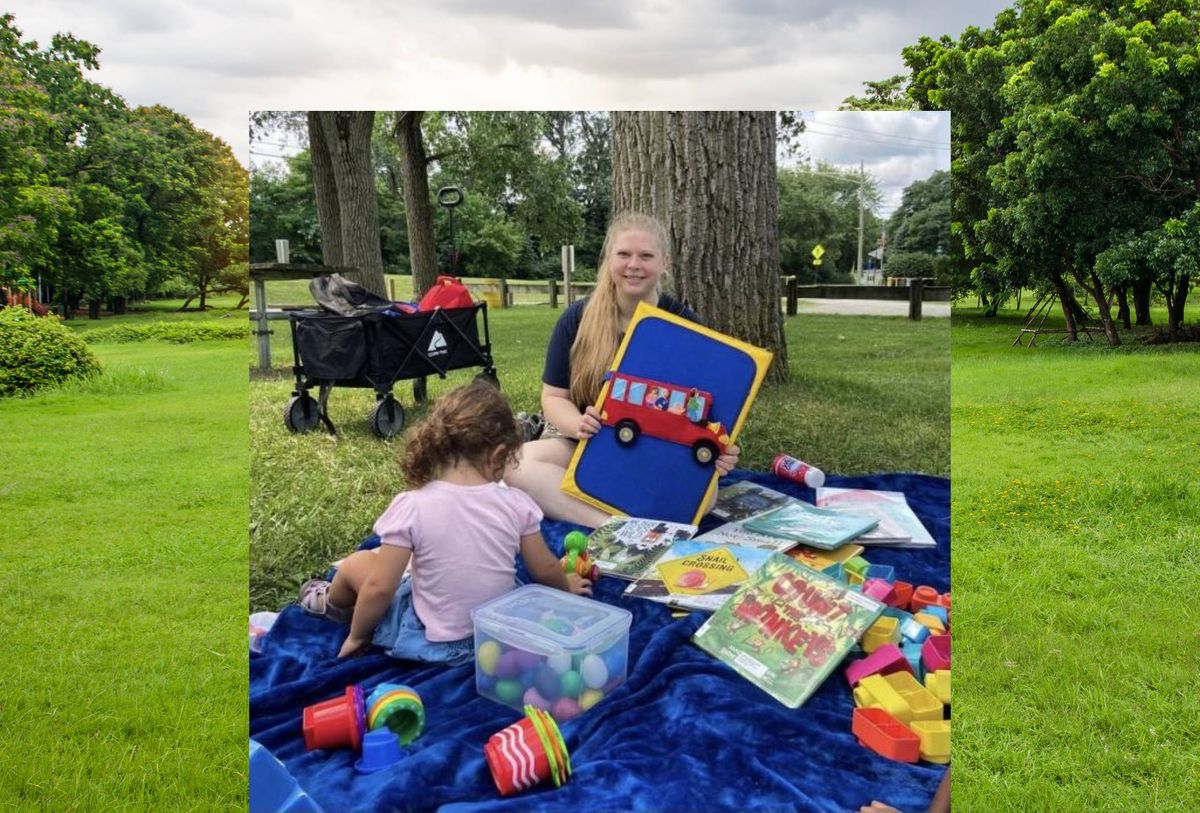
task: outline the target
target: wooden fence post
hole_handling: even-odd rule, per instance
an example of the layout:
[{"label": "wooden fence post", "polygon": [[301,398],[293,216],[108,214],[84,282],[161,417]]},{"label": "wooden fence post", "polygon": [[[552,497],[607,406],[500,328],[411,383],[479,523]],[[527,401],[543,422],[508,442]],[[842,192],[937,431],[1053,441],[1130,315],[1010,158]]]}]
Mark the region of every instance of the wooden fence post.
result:
[{"label": "wooden fence post", "polygon": [[786,312],[788,316],[795,316],[797,313],[797,276],[792,276],[787,279],[787,297]]},{"label": "wooden fence post", "polygon": [[909,303],[909,319],[919,321],[922,317],[922,305],[924,286],[924,279],[917,278],[910,280]]},{"label": "wooden fence post", "polygon": [[508,283],[506,278],[502,277],[500,280],[500,289],[501,307],[508,307],[512,304],[510,298],[510,293]]},{"label": "wooden fence post", "polygon": [[557,304],[558,295],[557,280],[553,279],[548,280],[549,292],[549,304],[552,309],[556,309],[558,305]]}]

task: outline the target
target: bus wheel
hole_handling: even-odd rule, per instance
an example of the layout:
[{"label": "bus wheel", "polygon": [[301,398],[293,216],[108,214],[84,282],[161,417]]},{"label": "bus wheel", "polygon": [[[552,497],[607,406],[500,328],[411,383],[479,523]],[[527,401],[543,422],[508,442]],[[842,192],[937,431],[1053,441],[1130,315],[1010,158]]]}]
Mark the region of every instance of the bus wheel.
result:
[{"label": "bus wheel", "polygon": [[706,466],[713,463],[718,454],[717,446],[710,441],[701,440],[695,443],[692,448],[693,456],[697,463]]},{"label": "bus wheel", "polygon": [[632,420],[626,419],[616,423],[616,436],[619,444],[626,447],[632,446],[640,432],[638,425]]}]

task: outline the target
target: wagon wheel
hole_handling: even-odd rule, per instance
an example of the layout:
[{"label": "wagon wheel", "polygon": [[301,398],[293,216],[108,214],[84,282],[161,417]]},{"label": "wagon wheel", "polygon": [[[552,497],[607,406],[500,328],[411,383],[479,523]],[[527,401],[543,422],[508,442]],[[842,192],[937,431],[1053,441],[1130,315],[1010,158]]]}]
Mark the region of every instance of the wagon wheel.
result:
[{"label": "wagon wheel", "polygon": [[370,416],[369,422],[373,433],[378,437],[388,439],[400,432],[404,425],[405,417],[405,412],[401,404],[390,395],[378,401]]},{"label": "wagon wheel", "polygon": [[695,443],[692,448],[693,456],[697,463],[703,466],[708,466],[714,461],[718,454],[718,450],[716,445],[710,441],[704,440],[700,440]]},{"label": "wagon wheel", "polygon": [[320,421],[320,414],[317,402],[305,391],[300,394],[293,396],[286,404],[283,415],[285,426],[293,433],[307,433],[316,427]]},{"label": "wagon wheel", "polygon": [[635,421],[629,419],[625,419],[618,422],[615,427],[617,440],[620,445],[627,447],[632,446],[640,433],[640,429]]}]

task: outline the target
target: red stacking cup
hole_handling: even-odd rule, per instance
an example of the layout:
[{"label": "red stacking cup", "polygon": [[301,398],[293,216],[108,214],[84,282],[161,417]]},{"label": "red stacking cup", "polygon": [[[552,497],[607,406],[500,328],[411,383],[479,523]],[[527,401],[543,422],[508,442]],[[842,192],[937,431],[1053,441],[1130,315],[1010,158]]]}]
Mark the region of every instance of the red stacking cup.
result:
[{"label": "red stacking cup", "polygon": [[485,757],[495,783],[502,796],[512,795],[550,779],[558,786],[570,775],[570,765],[564,744],[553,720],[548,714],[527,705],[527,716],[490,737],[485,747]]},{"label": "red stacking cup", "polygon": [[303,731],[306,748],[310,750],[344,748],[360,749],[365,723],[365,710],[362,691],[358,685],[351,685],[341,696],[306,707],[303,713]]}]

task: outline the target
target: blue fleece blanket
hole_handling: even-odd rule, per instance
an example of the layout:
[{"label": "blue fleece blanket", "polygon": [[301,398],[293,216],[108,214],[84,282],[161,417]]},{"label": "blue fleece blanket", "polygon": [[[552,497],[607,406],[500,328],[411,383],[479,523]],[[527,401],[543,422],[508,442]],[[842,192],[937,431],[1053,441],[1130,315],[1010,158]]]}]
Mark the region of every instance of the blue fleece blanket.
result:
[{"label": "blue fleece blanket", "polygon": [[[606,578],[597,585],[596,598],[632,611],[628,681],[582,717],[560,724],[575,772],[563,787],[542,786],[502,800],[492,781],[481,749],[490,735],[520,718],[516,711],[476,695],[473,665],[450,668],[398,661],[378,653],[339,662],[336,657],[345,629],[289,606],[279,617],[260,653],[250,657],[250,735],[282,761],[304,790],[327,811],[540,810],[714,811],[719,810],[848,811],[879,798],[908,813],[925,810],[946,768],[923,762],[913,765],[889,761],[860,746],[850,731],[853,702],[840,669],[802,707],[791,711],[688,641],[706,617],[698,612],[676,620],[663,605],[620,596],[627,582]],[[421,695],[426,711],[426,728],[397,766],[369,776],[355,773],[351,750],[305,752],[301,729],[302,708],[340,694],[348,684],[361,683],[366,691],[384,681],[408,684]],[[935,550],[867,549],[864,556],[874,563],[895,565],[898,579],[950,590],[949,480],[927,476],[896,474],[830,479],[826,485],[901,491],[939,544]],[[735,470],[721,485],[748,479],[811,501],[813,490],[764,474]],[[570,525],[546,521],[542,532],[558,553]],[[706,518],[702,532],[720,523]]]}]

